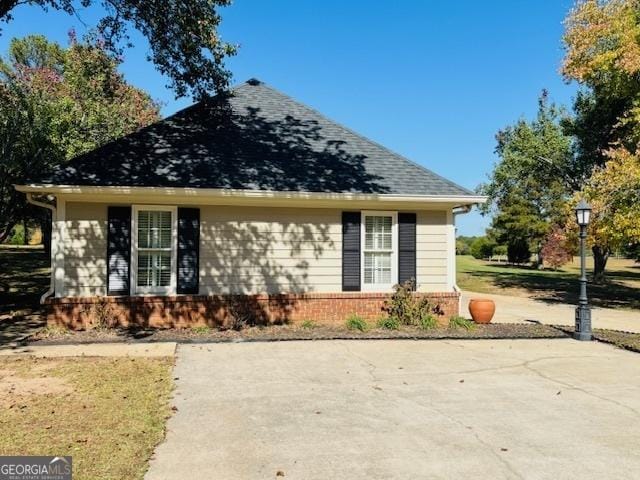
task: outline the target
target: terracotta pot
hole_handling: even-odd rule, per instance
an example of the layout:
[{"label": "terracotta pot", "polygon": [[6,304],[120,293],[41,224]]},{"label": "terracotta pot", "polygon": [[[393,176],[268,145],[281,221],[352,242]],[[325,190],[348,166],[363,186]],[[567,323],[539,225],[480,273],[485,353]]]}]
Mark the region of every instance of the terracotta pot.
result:
[{"label": "terracotta pot", "polygon": [[494,315],[495,311],[495,304],[493,300],[487,299],[477,298],[479,299],[471,299],[469,302],[469,311],[471,315],[474,322],[481,324],[486,324],[490,323]]}]

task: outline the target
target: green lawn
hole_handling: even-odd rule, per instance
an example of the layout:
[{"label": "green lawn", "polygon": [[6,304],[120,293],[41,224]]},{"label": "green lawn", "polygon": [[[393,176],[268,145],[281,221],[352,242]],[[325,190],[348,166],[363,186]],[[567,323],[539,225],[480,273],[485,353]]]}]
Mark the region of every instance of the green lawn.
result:
[{"label": "green lawn", "polygon": [[[457,256],[457,283],[462,289],[482,293],[501,294],[531,297],[551,302],[576,303],[578,296],[579,263],[577,259],[560,270],[538,270],[533,268],[509,265],[501,263],[478,260],[470,256]],[[588,283],[590,302],[595,306],[640,309],[640,265],[630,260],[612,258],[607,265],[607,281],[603,284]],[[592,269],[591,259],[588,259],[587,268]]]}]

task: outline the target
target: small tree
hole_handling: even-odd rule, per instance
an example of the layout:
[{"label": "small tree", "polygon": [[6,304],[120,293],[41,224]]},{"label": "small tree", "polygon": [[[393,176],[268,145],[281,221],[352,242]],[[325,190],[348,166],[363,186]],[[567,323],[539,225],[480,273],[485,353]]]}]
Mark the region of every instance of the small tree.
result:
[{"label": "small tree", "polygon": [[547,236],[543,244],[542,249],[543,258],[547,264],[553,268],[558,268],[572,260],[572,251],[568,242],[567,236],[564,230],[557,226],[556,225]]}]

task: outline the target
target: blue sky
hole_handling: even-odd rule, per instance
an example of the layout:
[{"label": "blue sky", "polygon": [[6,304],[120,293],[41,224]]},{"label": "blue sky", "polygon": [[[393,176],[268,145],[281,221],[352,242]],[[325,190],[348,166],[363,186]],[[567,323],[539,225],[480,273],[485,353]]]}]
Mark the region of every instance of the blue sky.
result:
[{"label": "blue sky", "polygon": [[[293,0],[239,0],[223,11],[222,35],[226,40],[240,45],[239,54],[227,63],[234,75],[234,84],[255,76],[336,120],[472,190],[485,179],[496,159],[494,152],[496,131],[520,118],[535,114],[537,95],[546,87],[556,102],[570,104],[576,86],[565,84],[558,72],[562,56],[562,22],[574,0],[493,0],[484,2],[461,0],[454,2],[413,0],[377,2],[358,0],[326,0],[321,2]],[[38,33],[66,44],[68,30],[73,27],[80,36],[100,16],[99,6],[81,11],[78,19],[59,12],[45,13],[36,7],[18,6],[11,24],[1,24],[0,51],[6,51],[10,37]],[[126,51],[122,71],[128,80],[163,102],[163,114],[169,114],[191,103],[189,99],[176,100],[166,81],[144,57],[149,47],[142,36],[133,34],[134,48]],[[465,235],[481,234],[490,221],[475,212],[458,218],[458,232]]]}]

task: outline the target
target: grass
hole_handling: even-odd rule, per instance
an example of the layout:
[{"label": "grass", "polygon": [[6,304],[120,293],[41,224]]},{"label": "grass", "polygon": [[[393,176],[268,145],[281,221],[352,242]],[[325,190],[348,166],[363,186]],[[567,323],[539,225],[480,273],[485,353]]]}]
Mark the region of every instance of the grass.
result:
[{"label": "grass", "polygon": [[69,455],[73,457],[73,479],[142,479],[148,466],[148,461],[155,447],[164,437],[165,422],[170,414],[168,402],[173,383],[171,375],[172,359],[116,358],[38,359],[31,357],[5,359],[0,361],[0,420],[2,434],[0,438],[0,455]]},{"label": "grass", "polygon": [[463,317],[458,315],[453,315],[449,320],[449,329],[456,329],[460,328],[466,330],[472,330],[475,326],[474,322]]},{"label": "grass", "polygon": [[400,328],[400,324],[399,320],[395,317],[387,316],[383,316],[378,320],[377,324],[379,328],[390,330],[397,330]]},{"label": "grass", "polygon": [[9,314],[16,310],[27,308],[39,308],[39,297],[47,290],[49,283],[49,264],[43,248],[33,247],[19,247],[0,245],[0,315]]},{"label": "grass", "polygon": [[312,320],[305,320],[301,323],[301,327],[304,329],[313,329],[318,327],[318,325]]},{"label": "grass", "polygon": [[[470,256],[457,256],[457,283],[462,289],[480,293],[499,294],[532,297],[545,301],[563,303],[576,303],[578,296],[579,261],[575,260],[561,269],[555,270],[539,270],[535,268],[478,260]],[[607,265],[606,282],[602,284],[589,283],[588,289],[591,304],[595,306],[614,308],[625,308],[640,309],[640,266],[631,260],[611,258]],[[592,259],[588,257],[587,268],[592,271]]]},{"label": "grass", "polygon": [[368,326],[365,320],[361,317],[357,315],[352,315],[347,318],[346,322],[346,326],[348,330],[357,330],[363,332],[367,330]]}]

